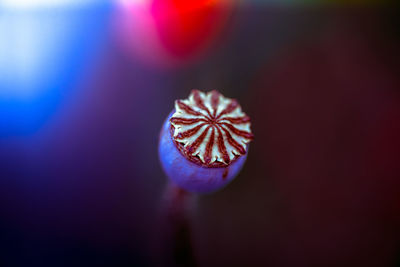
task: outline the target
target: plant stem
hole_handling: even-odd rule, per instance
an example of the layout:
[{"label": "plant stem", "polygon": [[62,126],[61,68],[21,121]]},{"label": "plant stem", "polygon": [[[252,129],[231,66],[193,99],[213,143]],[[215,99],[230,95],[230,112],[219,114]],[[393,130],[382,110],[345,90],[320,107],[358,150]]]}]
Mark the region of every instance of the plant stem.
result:
[{"label": "plant stem", "polygon": [[164,198],[163,216],[164,225],[165,229],[164,233],[165,237],[164,251],[165,265],[170,266],[197,266],[194,256],[192,244],[190,214],[193,207],[194,195],[170,183],[167,187]]}]

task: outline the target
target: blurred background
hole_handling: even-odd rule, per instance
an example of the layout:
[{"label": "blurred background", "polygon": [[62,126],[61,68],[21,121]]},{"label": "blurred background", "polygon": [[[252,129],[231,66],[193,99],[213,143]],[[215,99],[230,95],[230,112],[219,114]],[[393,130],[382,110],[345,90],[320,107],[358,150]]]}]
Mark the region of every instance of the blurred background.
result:
[{"label": "blurred background", "polygon": [[396,5],[381,1],[323,1],[135,0],[0,0],[0,266],[153,266],[158,255],[152,249],[158,222],[159,205],[167,182],[159,163],[157,152],[158,136],[163,120],[172,109],[174,100],[188,97],[191,88],[207,91],[216,89],[225,95],[239,100],[245,112],[250,115],[255,139],[251,146],[247,163],[241,173],[228,187],[214,194],[200,196],[193,214],[193,245],[199,266],[400,266],[400,12]]}]

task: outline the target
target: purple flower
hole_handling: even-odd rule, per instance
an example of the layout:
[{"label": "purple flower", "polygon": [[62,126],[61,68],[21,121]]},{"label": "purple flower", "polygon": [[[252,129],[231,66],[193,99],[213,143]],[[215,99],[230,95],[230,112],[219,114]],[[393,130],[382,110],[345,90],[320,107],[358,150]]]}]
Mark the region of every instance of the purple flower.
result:
[{"label": "purple flower", "polygon": [[159,147],[160,160],[167,175],[175,184],[188,191],[205,193],[215,191],[227,185],[238,173],[246,160],[249,143],[253,138],[250,128],[250,118],[244,113],[236,100],[226,98],[216,91],[205,93],[193,89],[188,99],[175,101],[175,108],[170,114],[164,123],[161,131]]}]

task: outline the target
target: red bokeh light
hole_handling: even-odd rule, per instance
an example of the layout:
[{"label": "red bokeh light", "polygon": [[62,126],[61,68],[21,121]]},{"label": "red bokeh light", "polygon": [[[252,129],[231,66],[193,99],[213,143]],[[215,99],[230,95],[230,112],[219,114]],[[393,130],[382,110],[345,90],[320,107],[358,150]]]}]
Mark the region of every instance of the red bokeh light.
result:
[{"label": "red bokeh light", "polygon": [[221,41],[220,35],[233,8],[233,1],[225,0],[148,0],[150,1],[126,2],[122,2],[121,7],[116,15],[118,29],[123,45],[129,54],[133,54],[137,58],[139,58],[149,64],[165,67],[180,66],[200,58],[208,51],[212,45],[216,43],[219,38]]},{"label": "red bokeh light", "polygon": [[152,4],[152,12],[160,39],[167,50],[175,56],[182,57],[186,57],[198,51],[214,38],[219,31],[226,16],[228,6],[226,2],[215,0],[196,0],[192,1],[182,0],[154,0]]}]

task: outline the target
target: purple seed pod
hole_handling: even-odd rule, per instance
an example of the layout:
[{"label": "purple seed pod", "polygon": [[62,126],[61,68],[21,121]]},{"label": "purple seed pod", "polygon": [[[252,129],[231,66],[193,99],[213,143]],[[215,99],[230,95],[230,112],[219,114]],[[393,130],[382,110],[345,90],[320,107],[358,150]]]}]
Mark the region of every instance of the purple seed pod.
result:
[{"label": "purple seed pod", "polygon": [[188,99],[175,101],[175,108],[167,118],[162,127],[159,144],[159,156],[164,170],[167,175],[176,185],[190,192],[205,193],[213,192],[223,187],[235,178],[245,162],[250,142],[253,138],[250,128],[250,119],[242,110],[238,102],[233,99],[226,98],[215,90],[205,93],[193,89]]}]

